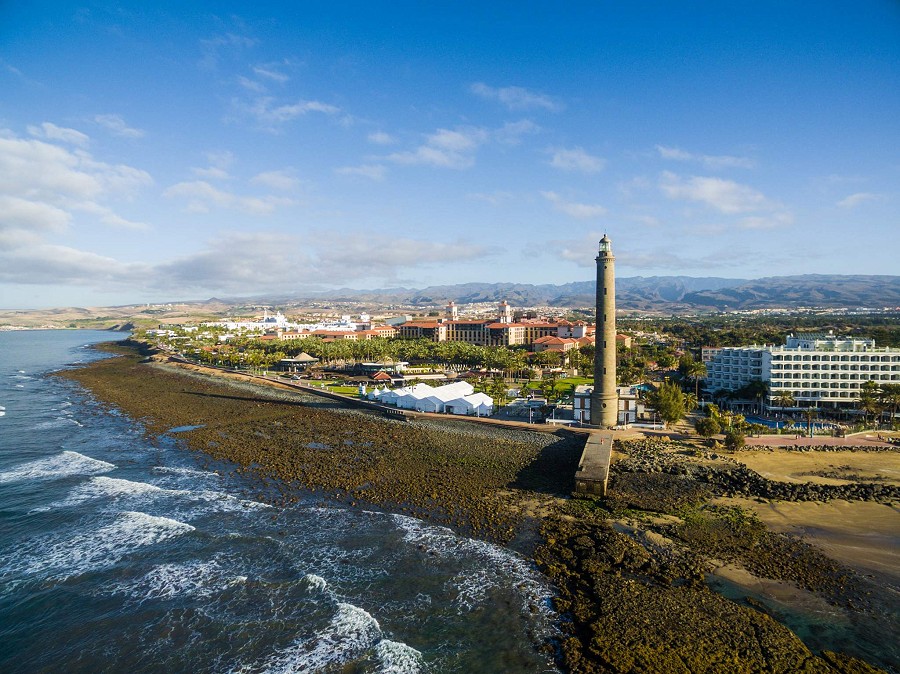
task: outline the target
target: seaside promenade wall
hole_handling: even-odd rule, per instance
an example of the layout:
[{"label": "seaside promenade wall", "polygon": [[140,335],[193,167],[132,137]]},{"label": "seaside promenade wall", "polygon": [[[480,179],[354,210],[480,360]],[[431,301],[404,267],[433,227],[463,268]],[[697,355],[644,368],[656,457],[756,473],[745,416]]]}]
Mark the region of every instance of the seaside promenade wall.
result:
[{"label": "seaside promenade wall", "polygon": [[[561,429],[557,426],[550,424],[532,424],[524,422],[494,419],[487,417],[465,416],[446,414],[419,412],[411,410],[401,410],[394,407],[333,392],[304,381],[285,381],[279,377],[259,375],[214,365],[201,364],[169,354],[168,362],[196,369],[213,371],[270,386],[311,394],[332,400],[353,408],[364,410],[390,418],[399,419],[438,419],[442,421],[485,425],[508,428],[513,427],[544,433],[555,433]],[[567,426],[565,431],[587,436],[591,433],[590,429]]]}]

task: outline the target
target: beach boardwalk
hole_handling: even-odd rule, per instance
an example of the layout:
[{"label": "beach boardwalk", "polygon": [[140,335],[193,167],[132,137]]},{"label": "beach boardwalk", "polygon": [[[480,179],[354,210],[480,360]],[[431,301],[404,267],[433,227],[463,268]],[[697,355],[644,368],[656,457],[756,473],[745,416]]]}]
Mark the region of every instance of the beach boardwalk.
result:
[{"label": "beach boardwalk", "polygon": [[613,442],[613,433],[608,431],[598,431],[590,434],[585,444],[575,477],[575,496],[582,496],[586,497],[597,496],[604,497],[606,493]]}]

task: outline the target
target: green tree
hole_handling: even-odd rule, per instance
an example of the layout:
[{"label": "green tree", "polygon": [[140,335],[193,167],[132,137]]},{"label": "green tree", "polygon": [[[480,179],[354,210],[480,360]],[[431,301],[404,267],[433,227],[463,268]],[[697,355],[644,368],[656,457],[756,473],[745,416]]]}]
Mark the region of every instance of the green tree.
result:
[{"label": "green tree", "polygon": [[780,390],[773,401],[777,406],[782,408],[795,407],[796,401],[792,392],[788,390]]},{"label": "green tree", "polygon": [[754,399],[757,403],[758,413],[762,414],[762,401],[769,391],[769,386],[768,382],[755,378],[739,389],[736,393],[737,397],[741,398]]},{"label": "green tree", "polygon": [[698,434],[708,440],[713,436],[719,434],[721,431],[721,427],[719,421],[712,417],[701,417],[694,422],[695,429]]},{"label": "green tree", "polygon": [[808,436],[813,438],[813,421],[817,416],[817,410],[813,407],[806,407],[804,410],[804,414],[806,418],[807,424]]},{"label": "green tree", "polygon": [[871,414],[874,420],[885,408],[881,399],[879,386],[877,382],[870,380],[863,383],[860,388],[860,392],[859,405],[864,414],[865,421],[868,422],[869,415]]},{"label": "green tree", "polygon": [[695,396],[699,401],[699,389],[700,381],[707,376],[707,366],[701,361],[692,360],[691,362],[687,363],[684,374],[689,378],[693,379],[695,387]]},{"label": "green tree", "polygon": [[664,423],[664,427],[668,428],[669,424],[677,423],[686,416],[685,398],[683,393],[678,385],[667,381],[661,385],[657,391],[648,393],[647,399],[650,404],[657,412]]},{"label": "green tree", "polygon": [[688,414],[698,407],[699,402],[698,399],[694,394],[690,393],[683,394],[684,402],[685,413]]},{"label": "green tree", "polygon": [[891,427],[894,427],[896,423],[895,419],[898,407],[900,407],[900,384],[881,384],[880,399],[886,409],[891,408]]},{"label": "green tree", "polygon": [[734,428],[729,430],[725,433],[724,442],[726,448],[732,451],[738,450],[745,446],[745,438],[744,433]]}]

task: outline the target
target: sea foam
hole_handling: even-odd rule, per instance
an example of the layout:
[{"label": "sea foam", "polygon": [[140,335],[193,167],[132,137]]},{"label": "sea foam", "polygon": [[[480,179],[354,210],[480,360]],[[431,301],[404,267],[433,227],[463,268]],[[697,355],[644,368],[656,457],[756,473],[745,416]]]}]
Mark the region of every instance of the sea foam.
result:
[{"label": "sea foam", "polygon": [[128,554],[139,548],[164,542],[194,530],[192,526],[169,518],[152,516],[142,512],[120,512],[113,522],[97,529],[77,531],[74,535],[65,538],[58,534],[35,539],[21,548],[18,555],[5,565],[4,572],[61,579],[114,566]]},{"label": "sea foam", "polygon": [[539,607],[547,616],[551,613],[548,602],[549,590],[529,561],[515,553],[493,544],[459,536],[448,528],[426,524],[417,519],[401,515],[392,515],[394,522],[402,532],[404,541],[424,548],[441,556],[464,556],[470,559],[478,559],[482,563],[468,565],[468,570],[458,573],[447,582],[447,589],[456,594],[455,604],[460,612],[468,612],[485,603],[491,589],[505,585],[514,584],[522,596],[525,603]]},{"label": "sea foam", "polygon": [[142,602],[149,600],[162,600],[186,596],[209,598],[214,596],[223,590],[246,581],[247,576],[230,576],[216,558],[206,561],[198,560],[183,564],[166,564],[155,567],[138,581],[129,584],[116,586],[114,591],[128,594]]},{"label": "sea foam", "polygon": [[264,671],[268,674],[298,674],[322,671],[328,667],[358,659],[376,647],[382,636],[380,627],[376,619],[363,609],[348,603],[338,603],[336,612],[328,626],[313,637],[299,640],[290,646],[275,653],[257,667],[243,667],[235,671]]},{"label": "sea foam", "polygon": [[94,475],[111,471],[115,469],[115,465],[104,461],[93,459],[77,452],[67,450],[57,455],[23,464],[0,474],[0,483],[28,480],[36,480],[53,479],[78,475]]},{"label": "sea foam", "polygon": [[421,652],[405,644],[386,639],[382,639],[377,645],[375,652],[379,662],[378,674],[417,674],[422,671],[423,664]]}]

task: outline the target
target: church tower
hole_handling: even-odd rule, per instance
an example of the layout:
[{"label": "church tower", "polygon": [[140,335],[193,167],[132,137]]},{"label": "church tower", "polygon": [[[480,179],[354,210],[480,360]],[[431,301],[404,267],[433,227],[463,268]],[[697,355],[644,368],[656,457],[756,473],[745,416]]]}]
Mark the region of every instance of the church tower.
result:
[{"label": "church tower", "polygon": [[599,253],[595,259],[597,266],[596,295],[596,323],[593,392],[591,398],[591,424],[603,428],[610,428],[618,424],[618,398],[616,386],[616,326],[614,257],[612,252],[610,240],[605,234],[599,243]]}]

